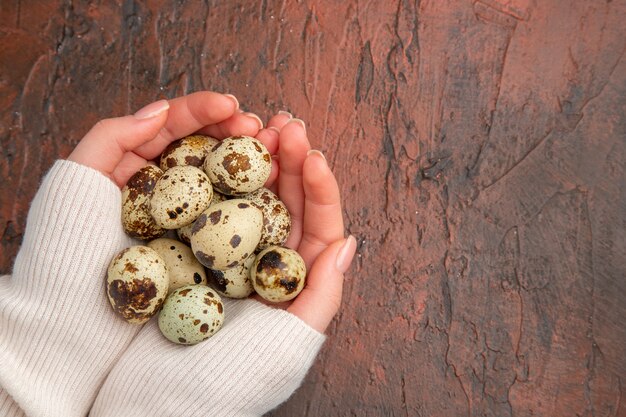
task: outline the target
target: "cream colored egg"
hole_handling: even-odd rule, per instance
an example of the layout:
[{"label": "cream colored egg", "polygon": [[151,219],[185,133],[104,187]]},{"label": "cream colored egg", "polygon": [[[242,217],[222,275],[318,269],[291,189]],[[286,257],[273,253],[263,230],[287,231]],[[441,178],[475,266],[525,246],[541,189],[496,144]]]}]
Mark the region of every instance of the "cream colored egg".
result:
[{"label": "cream colored egg", "polygon": [[301,256],[295,251],[291,249],[277,246],[271,246],[262,251],[258,254],[250,271],[252,284],[256,292],[263,298],[272,302],[280,302],[292,300],[301,292],[305,285],[306,273],[306,266]]},{"label": "cream colored egg", "polygon": [[234,199],[217,203],[204,212],[194,223],[191,233],[191,245],[193,253],[200,262],[208,268],[222,270],[233,268],[239,265],[249,256],[253,253],[261,237],[263,217],[261,212],[247,200],[239,199]]},{"label": "cream colored egg", "polygon": [[147,246],[156,251],[165,262],[169,273],[169,292],[187,285],[202,284],[206,284],[206,274],[204,268],[197,260],[188,246],[174,239],[163,238],[159,238],[148,243]]},{"label": "cream colored egg", "polygon": [[214,146],[220,141],[209,136],[199,135],[192,135],[173,142],[168,145],[161,155],[160,162],[160,168],[164,171],[175,166],[189,165],[202,168],[206,157]]},{"label": "cream colored egg", "polygon": [[150,200],[150,212],[157,224],[166,229],[176,229],[191,223],[210,205],[213,191],[208,178],[202,170],[192,166],[176,166],[168,170],[157,182]]},{"label": "cream colored egg", "polygon": [[[177,234],[179,239],[186,244],[190,245],[191,230],[193,226],[193,223],[190,224],[177,229]],[[211,201],[211,205],[215,204],[219,202],[227,200],[226,196],[214,190],[213,195]]]},{"label": "cream colored egg", "polygon": [[122,190],[122,224],[125,232],[131,237],[146,240],[157,238],[165,233],[165,229],[156,224],[150,213],[150,200],[155,186],[158,180],[163,174],[162,170],[155,166],[149,165],[142,168],[130,178]]},{"label": "cream colored egg", "polygon": [[114,310],[128,322],[140,324],[149,320],[159,309],[168,293],[169,277],[165,262],[154,249],[144,246],[133,246],[122,251],[113,258],[108,268],[106,281],[108,298]]},{"label": "cream colored egg", "polygon": [[289,235],[291,228],[291,221],[289,211],[285,205],[273,192],[268,189],[263,187],[242,197],[248,200],[263,213],[263,233],[256,251],[259,251],[273,245],[278,246],[284,245]]},{"label": "cream colored egg", "polygon": [[209,269],[206,270],[209,283],[220,295],[231,298],[246,298],[255,291],[250,280],[250,269],[255,259],[255,255],[252,254],[242,263],[238,266],[224,271]]},{"label": "cream colored egg", "polygon": [[227,195],[239,196],[253,191],[263,186],[269,177],[271,170],[271,156],[263,144],[256,139],[246,136],[235,136],[223,140],[215,146],[205,160],[204,169],[216,189]]},{"label": "cream colored egg", "polygon": [[224,318],[224,308],[220,296],[212,289],[204,285],[194,285],[179,288],[170,294],[167,298],[159,315],[158,324],[163,335],[169,340],[177,344],[192,345],[207,339],[217,332],[222,326]]}]

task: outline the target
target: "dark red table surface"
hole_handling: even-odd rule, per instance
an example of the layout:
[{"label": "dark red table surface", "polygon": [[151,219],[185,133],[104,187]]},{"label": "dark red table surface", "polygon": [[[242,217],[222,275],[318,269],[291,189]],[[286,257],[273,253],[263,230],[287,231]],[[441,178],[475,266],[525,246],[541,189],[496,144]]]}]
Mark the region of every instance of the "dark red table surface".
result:
[{"label": "dark red table surface", "polygon": [[66,156],[90,126],[101,118],[126,114],[155,99],[206,89],[234,93],[245,108],[266,119],[278,110],[288,110],[306,121],[313,146],[325,152],[341,184],[347,229],[358,238],[358,257],[346,280],[343,308],[329,329],[325,347],[302,387],[273,416],[626,416],[626,64],[626,1],[492,0],[468,1],[264,1],[44,2],[0,1],[0,235],[0,271],[8,274],[22,238],[28,207],[40,180],[55,159]]}]

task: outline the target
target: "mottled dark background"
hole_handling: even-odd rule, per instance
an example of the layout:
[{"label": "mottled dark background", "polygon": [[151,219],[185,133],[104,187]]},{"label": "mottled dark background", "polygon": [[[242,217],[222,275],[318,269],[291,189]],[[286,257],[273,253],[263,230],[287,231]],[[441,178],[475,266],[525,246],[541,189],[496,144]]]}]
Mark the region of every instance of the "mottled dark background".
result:
[{"label": "mottled dark background", "polygon": [[133,112],[152,100],[205,89],[234,93],[245,108],[266,118],[284,108],[307,121],[313,146],[326,153],[343,189],[346,226],[359,240],[358,259],[346,279],[344,308],[331,326],[325,348],[301,389],[272,416],[626,416],[626,58],[626,0],[332,1],[36,1],[2,0],[0,6],[0,139],[2,148],[0,196],[1,272],[9,272],[24,230],[27,208],[42,176],[56,158],[66,156],[89,127],[101,118]]}]

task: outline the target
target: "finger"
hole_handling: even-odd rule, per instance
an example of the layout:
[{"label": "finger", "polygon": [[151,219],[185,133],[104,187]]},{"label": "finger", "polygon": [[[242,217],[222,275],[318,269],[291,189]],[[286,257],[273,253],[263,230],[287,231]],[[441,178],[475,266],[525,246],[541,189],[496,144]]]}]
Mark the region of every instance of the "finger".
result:
[{"label": "finger", "polygon": [[[145,166],[150,164],[150,162],[132,152],[126,152],[121,161],[111,174],[111,179],[117,184],[121,189],[135,173]],[[152,163],[151,165],[156,165]]]},{"label": "finger", "polygon": [[297,296],[287,310],[301,319],[319,332],[324,332],[337,312],[341,303],[344,274],[349,267],[356,251],[356,239],[351,236],[346,239],[342,239],[332,244],[319,255],[308,274],[305,287],[301,293]]},{"label": "finger", "polygon": [[83,138],[67,159],[93,168],[110,177],[124,156],[126,152],[133,151],[155,138],[167,122],[169,111],[169,103],[165,100],[159,100],[139,110],[135,115],[101,120]]},{"label": "finger", "polygon": [[277,180],[279,173],[279,165],[277,160],[273,158],[272,159],[272,163],[270,175],[264,185],[264,187],[269,189],[275,194],[277,194]]},{"label": "finger", "polygon": [[281,129],[279,143],[279,163],[280,171],[278,177],[278,189],[280,198],[285,204],[291,216],[292,225],[290,235],[286,242],[286,246],[293,249],[298,247],[302,234],[302,225],[304,213],[304,192],[302,180],[302,168],[308,152],[311,148],[306,134],[304,122],[298,119],[292,119]]},{"label": "finger", "polygon": [[308,267],[329,244],[343,238],[344,232],[339,186],[322,153],[313,149],[308,155],[303,165],[303,184],[305,196],[302,238],[298,250]]},{"label": "finger", "polygon": [[135,153],[147,160],[153,159],[161,153],[170,142],[189,135],[209,125],[216,124],[226,120],[235,113],[239,105],[235,97],[213,92],[204,91],[169,100],[170,107],[167,120],[163,128],[153,140],[136,149]]},{"label": "finger", "polygon": [[208,135],[219,139],[223,139],[232,136],[243,135],[255,137],[259,131],[263,126],[261,119],[256,115],[252,113],[235,113],[234,115],[219,123],[201,128],[198,133]]},{"label": "finger", "polygon": [[268,128],[260,130],[255,137],[267,148],[268,152],[272,155],[276,154],[278,149],[279,137],[280,130],[275,127],[268,127]]},{"label": "finger", "polygon": [[284,111],[279,111],[276,115],[271,118],[267,125],[269,127],[274,127],[280,130],[288,122],[293,119],[293,117],[291,113]]}]

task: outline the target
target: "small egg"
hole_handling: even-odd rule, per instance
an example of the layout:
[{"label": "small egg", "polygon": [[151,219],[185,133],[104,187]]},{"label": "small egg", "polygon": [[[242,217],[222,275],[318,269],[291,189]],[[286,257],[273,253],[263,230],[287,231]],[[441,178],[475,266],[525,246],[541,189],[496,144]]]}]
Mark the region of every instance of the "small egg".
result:
[{"label": "small egg", "polygon": [[142,168],[130,178],[122,190],[122,224],[125,232],[131,237],[146,240],[157,238],[165,233],[165,229],[156,224],[150,213],[150,199],[157,181],[163,174],[162,170],[155,166],[149,165]]},{"label": "small egg", "polygon": [[213,191],[208,178],[204,172],[194,166],[176,166],[168,170],[157,182],[150,200],[150,212],[156,223],[166,229],[176,229],[191,223],[210,205]]},{"label": "small egg", "polygon": [[[190,224],[177,229],[177,235],[180,240],[188,245],[190,245],[191,230],[193,226],[193,223]],[[226,196],[214,190],[213,195],[211,201],[211,205],[215,204],[219,202],[227,200]]]},{"label": "small egg", "polygon": [[197,260],[188,246],[174,239],[163,238],[159,238],[148,243],[147,246],[156,251],[164,260],[169,273],[169,292],[186,285],[202,284],[206,284],[206,274],[204,268]]},{"label": "small egg", "polygon": [[263,144],[256,139],[246,136],[236,136],[225,139],[213,147],[204,164],[204,169],[216,189],[227,195],[239,196],[253,191],[263,186],[269,177],[271,170],[271,156]]},{"label": "small egg", "polygon": [[292,300],[301,292],[305,285],[306,271],[306,266],[301,256],[295,250],[277,246],[270,246],[262,251],[258,254],[250,271],[252,284],[256,292],[264,299],[273,302],[280,302]]},{"label": "small egg", "polygon": [[207,339],[217,332],[222,326],[224,318],[224,309],[220,296],[212,289],[204,285],[193,285],[179,288],[168,296],[159,315],[158,324],[163,335],[169,340],[177,344],[192,345]]},{"label": "small egg", "polygon": [[179,166],[188,165],[202,168],[206,157],[214,146],[220,141],[209,136],[199,135],[192,135],[173,142],[168,145],[161,155],[160,162],[160,168],[164,171],[175,166]]},{"label": "small egg", "polygon": [[248,200],[263,213],[263,230],[261,239],[257,248],[257,252],[271,246],[279,246],[284,245],[289,235],[291,228],[291,221],[289,211],[285,205],[273,192],[268,189],[263,187],[242,197]]},{"label": "small egg", "polygon": [[253,207],[249,201],[241,199],[225,200],[212,206],[207,210],[195,221],[191,233],[191,248],[197,259],[205,266],[212,269],[224,270],[238,266],[249,256],[253,253],[261,237],[263,217],[261,211]]},{"label": "small egg", "polygon": [[224,271],[207,269],[207,277],[209,282],[216,291],[223,296],[233,298],[246,298],[255,291],[250,280],[250,269],[255,259],[255,255],[251,254],[244,262],[238,266]]},{"label": "small egg", "polygon": [[159,309],[168,293],[169,277],[165,261],[152,248],[137,245],[123,250],[112,259],[108,268],[106,281],[108,298],[114,310],[128,322],[140,324],[149,320]]}]

